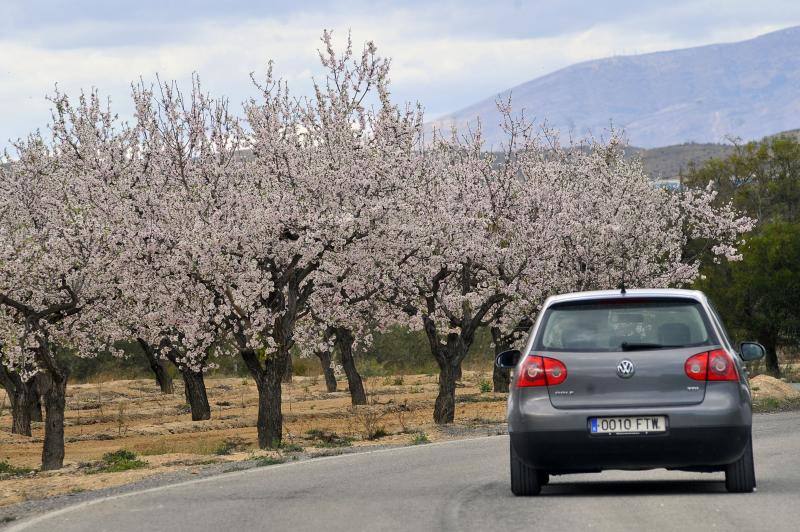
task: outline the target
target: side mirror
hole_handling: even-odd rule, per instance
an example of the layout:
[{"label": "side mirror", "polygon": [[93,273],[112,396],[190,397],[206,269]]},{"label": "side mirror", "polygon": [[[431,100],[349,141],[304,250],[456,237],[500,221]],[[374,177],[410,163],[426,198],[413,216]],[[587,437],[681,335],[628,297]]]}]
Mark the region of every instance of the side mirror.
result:
[{"label": "side mirror", "polygon": [[497,356],[495,362],[496,366],[502,369],[511,369],[515,368],[521,356],[521,351],[516,349],[508,350],[501,353]]},{"label": "side mirror", "polygon": [[743,360],[748,362],[758,360],[764,357],[766,353],[764,346],[755,342],[742,342],[740,345],[740,355]]}]

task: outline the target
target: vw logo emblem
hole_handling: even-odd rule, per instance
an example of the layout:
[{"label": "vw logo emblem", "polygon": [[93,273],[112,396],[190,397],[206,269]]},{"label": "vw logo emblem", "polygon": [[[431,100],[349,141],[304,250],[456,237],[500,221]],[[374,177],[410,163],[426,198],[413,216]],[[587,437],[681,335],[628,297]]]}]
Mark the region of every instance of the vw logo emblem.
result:
[{"label": "vw logo emblem", "polygon": [[635,368],[633,362],[628,359],[622,359],[617,366],[617,373],[619,377],[624,378],[629,378],[633,376],[635,372]]}]

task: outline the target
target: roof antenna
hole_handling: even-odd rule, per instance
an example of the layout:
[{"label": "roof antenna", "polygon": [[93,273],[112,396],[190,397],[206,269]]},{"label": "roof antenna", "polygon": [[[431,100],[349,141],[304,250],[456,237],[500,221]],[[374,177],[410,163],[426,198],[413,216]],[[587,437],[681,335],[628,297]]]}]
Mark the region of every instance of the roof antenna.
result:
[{"label": "roof antenna", "polygon": [[625,279],[624,274],[624,270],[622,273],[622,279],[620,284],[619,287],[621,295],[625,295],[626,293]]}]

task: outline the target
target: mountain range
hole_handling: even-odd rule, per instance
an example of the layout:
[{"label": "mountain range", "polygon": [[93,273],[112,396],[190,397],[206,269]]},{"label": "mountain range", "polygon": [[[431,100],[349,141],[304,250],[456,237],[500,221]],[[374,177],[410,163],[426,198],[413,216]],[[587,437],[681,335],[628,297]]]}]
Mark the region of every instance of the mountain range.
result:
[{"label": "mountain range", "polygon": [[623,130],[631,145],[647,148],[687,143],[720,143],[732,137],[751,141],[778,132],[797,128],[800,123],[800,27],[791,27],[744,41],[637,55],[615,57],[578,63],[514,87],[429,123],[427,127],[448,128],[453,124],[461,128],[480,119],[488,145],[497,146],[503,139],[496,102],[511,97],[513,110],[525,109],[526,114],[558,130],[564,135],[583,137],[587,135],[606,136],[610,126]]}]

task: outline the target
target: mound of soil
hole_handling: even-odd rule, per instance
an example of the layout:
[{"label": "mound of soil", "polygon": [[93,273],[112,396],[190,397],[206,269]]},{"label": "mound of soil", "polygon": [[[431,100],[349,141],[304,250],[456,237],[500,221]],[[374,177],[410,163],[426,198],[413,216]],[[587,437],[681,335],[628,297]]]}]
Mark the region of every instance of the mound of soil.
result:
[{"label": "mound of soil", "polygon": [[792,385],[770,376],[766,375],[758,375],[750,380],[751,389],[753,390],[754,398],[759,399],[772,399],[783,400],[800,398],[800,391],[796,390]]}]

